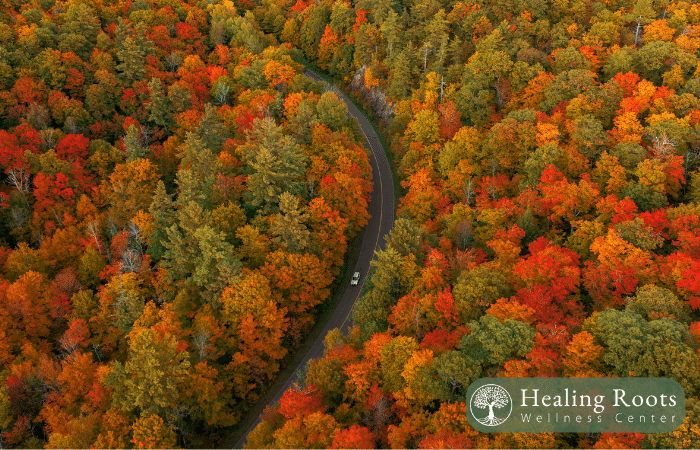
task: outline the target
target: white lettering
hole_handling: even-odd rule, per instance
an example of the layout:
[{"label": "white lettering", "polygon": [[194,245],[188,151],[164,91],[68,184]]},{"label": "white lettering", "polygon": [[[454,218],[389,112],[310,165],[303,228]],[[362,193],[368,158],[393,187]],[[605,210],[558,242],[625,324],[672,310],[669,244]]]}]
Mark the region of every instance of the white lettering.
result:
[{"label": "white lettering", "polygon": [[557,395],[556,397],[555,395],[555,401],[553,405],[553,406],[557,407],[561,407],[562,405],[562,401],[561,396]]},{"label": "white lettering", "polygon": [[[631,406],[624,401],[625,391],[622,389],[614,389],[615,395],[614,407],[619,407],[619,402],[621,402],[627,407]],[[620,396],[620,392],[622,393]]]},{"label": "white lettering", "polygon": [[552,398],[548,395],[546,395],[542,397],[541,401],[543,406],[548,407],[551,405],[545,402],[549,402],[551,399]]},{"label": "white lettering", "polygon": [[[580,395],[580,406],[583,407],[583,406],[590,407],[591,405],[591,399],[589,395]],[[587,401],[587,404],[584,405],[584,397]]]},{"label": "white lettering", "polygon": [[603,400],[604,402],[605,396],[603,395],[597,395],[594,400],[595,400],[595,404],[594,411],[597,415],[603,412],[605,408],[602,404]]},{"label": "white lettering", "polygon": [[[635,395],[637,396],[634,396],[632,402],[634,406],[639,407],[643,405],[644,401],[643,397],[639,395]],[[637,402],[637,399],[639,399],[639,402]]]},{"label": "white lettering", "polygon": [[522,405],[520,406],[528,406],[526,403],[526,399],[534,399],[534,403],[533,405],[534,407],[538,407],[537,400],[537,395],[538,389],[533,389],[534,395],[535,396],[526,396],[526,391],[528,391],[528,389],[521,389],[523,395],[522,396]]}]

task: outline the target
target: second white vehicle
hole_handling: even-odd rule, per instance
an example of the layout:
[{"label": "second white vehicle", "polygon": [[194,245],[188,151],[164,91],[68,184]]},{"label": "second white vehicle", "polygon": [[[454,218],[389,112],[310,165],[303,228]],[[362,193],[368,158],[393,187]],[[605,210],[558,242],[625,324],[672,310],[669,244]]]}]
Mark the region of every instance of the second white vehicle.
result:
[{"label": "second white vehicle", "polygon": [[352,278],[350,282],[350,285],[354,285],[352,286],[358,285],[360,277],[360,272],[358,271],[354,273]]}]

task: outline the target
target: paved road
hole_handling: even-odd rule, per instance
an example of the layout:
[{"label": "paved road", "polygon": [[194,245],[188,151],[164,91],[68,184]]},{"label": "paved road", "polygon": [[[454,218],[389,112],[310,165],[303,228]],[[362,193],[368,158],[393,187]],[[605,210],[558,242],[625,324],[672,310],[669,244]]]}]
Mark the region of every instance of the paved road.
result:
[{"label": "paved road", "polygon": [[[346,334],[351,324],[350,315],[353,307],[358,298],[370,269],[370,262],[374,257],[375,251],[384,247],[385,239],[392,227],[395,213],[394,206],[394,185],[390,165],[380,140],[374,131],[368,120],[352,102],[340,91],[334,86],[329,86],[347,105],[349,113],[356,118],[366,139],[364,144],[371,152],[370,161],[373,173],[373,189],[369,206],[370,218],[367,223],[356,267],[349,271],[345,281],[346,289],[337,307],[319,337],[297,367],[294,374],[289,378],[275,396],[271,404],[275,404],[296,379],[296,371],[304,370],[309,360],[321,357],[324,349],[323,340],[330,329],[339,328]],[[247,436],[260,422],[259,417],[256,421],[236,443],[234,448],[241,448],[247,440]],[[349,279],[355,271],[361,271],[361,278],[358,286],[349,286]],[[317,81],[324,81],[321,77],[307,69],[305,74]]]}]

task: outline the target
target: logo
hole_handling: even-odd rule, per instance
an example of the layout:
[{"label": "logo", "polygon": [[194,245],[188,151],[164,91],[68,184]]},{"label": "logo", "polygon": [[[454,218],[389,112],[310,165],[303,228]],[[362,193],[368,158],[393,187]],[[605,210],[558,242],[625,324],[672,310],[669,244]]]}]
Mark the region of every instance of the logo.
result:
[{"label": "logo", "polygon": [[469,406],[465,414],[471,426],[477,431],[489,433],[501,432],[550,433],[568,432],[583,433],[667,433],[676,429],[683,423],[685,416],[685,394],[682,387],[675,380],[667,378],[537,378],[483,378],[472,381],[464,397]]},{"label": "logo", "polygon": [[[470,411],[473,417],[481,424],[487,426],[497,426],[505,422],[510,416],[512,412],[512,400],[510,395],[506,389],[499,385],[493,384],[488,384],[478,388],[472,395],[470,401]],[[495,410],[499,410],[498,412],[500,417],[497,416]]]}]

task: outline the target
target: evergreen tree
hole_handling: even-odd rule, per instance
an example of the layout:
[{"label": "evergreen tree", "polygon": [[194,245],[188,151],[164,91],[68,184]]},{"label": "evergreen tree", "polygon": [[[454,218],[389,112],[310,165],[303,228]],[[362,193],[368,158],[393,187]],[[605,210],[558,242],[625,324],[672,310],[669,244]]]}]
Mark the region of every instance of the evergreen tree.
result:
[{"label": "evergreen tree", "polygon": [[200,141],[212,152],[216,154],[220,152],[222,144],[225,142],[229,135],[228,131],[219,118],[216,107],[208,103],[205,106],[205,113],[196,129],[196,133]]},{"label": "evergreen tree", "polygon": [[129,37],[124,40],[123,45],[118,49],[117,54],[118,59],[120,62],[117,66],[122,81],[125,85],[129,86],[135,81],[142,79],[145,73],[144,60],[144,54],[142,53],[133,37]]},{"label": "evergreen tree", "polygon": [[106,385],[114,389],[113,400],[113,405],[123,410],[129,411],[140,410],[143,416],[151,414],[165,414],[166,410],[178,404],[181,397],[182,384],[185,379],[190,365],[188,352],[179,349],[175,337],[169,333],[160,336],[153,330],[149,328],[138,330],[129,340],[129,356],[125,364],[116,361],[105,380]]},{"label": "evergreen tree", "polygon": [[392,57],[397,44],[398,44],[401,30],[399,22],[399,17],[396,12],[390,9],[386,19],[381,25],[381,31],[387,43],[387,56]]},{"label": "evergreen tree", "polygon": [[212,191],[216,176],[220,171],[220,164],[212,152],[195,133],[188,133],[183,149],[180,154],[181,158],[180,168],[176,175],[176,182],[178,186],[179,194],[175,205],[185,205],[191,202],[196,202],[206,209],[210,209]]},{"label": "evergreen tree", "polygon": [[302,177],[305,172],[307,158],[292,137],[282,135],[282,128],[276,125],[271,118],[255,119],[251,137],[252,142],[247,155],[247,164],[252,173],[248,178],[245,196],[249,206],[256,209],[260,208],[263,214],[269,214],[278,210],[279,198],[283,190],[296,194],[302,193],[304,189]]},{"label": "evergreen tree", "polygon": [[297,198],[287,192],[283,192],[280,197],[280,201],[279,205],[280,213],[276,214],[271,230],[272,234],[276,236],[273,241],[287,248],[288,252],[297,253],[307,248],[309,244],[309,231],[304,223],[308,218],[308,214],[305,214],[303,209],[299,207]]},{"label": "evergreen tree", "polygon": [[302,101],[298,106],[296,111],[289,121],[295,137],[298,142],[303,145],[308,145],[312,143],[312,128],[318,121],[318,119],[313,108],[308,101]]},{"label": "evergreen tree", "polygon": [[217,232],[211,224],[211,214],[194,201],[190,201],[178,210],[175,218],[176,223],[167,229],[167,239],[162,242],[165,249],[161,262],[162,266],[166,268],[169,279],[174,282],[183,281],[201,295],[207,301],[216,306],[221,291],[239,277],[240,262],[234,248],[226,239],[226,232]]},{"label": "evergreen tree", "polygon": [[407,50],[403,50],[394,57],[391,63],[391,69],[390,73],[388,93],[391,97],[400,99],[406,96],[411,90],[413,83],[413,79],[415,66],[409,55]]},{"label": "evergreen tree", "polygon": [[127,155],[127,161],[132,162],[140,158],[144,157],[147,149],[142,144],[140,137],[140,133],[136,125],[131,124],[129,127],[126,135],[124,138],[124,145],[126,149]]},{"label": "evergreen tree", "polygon": [[165,252],[164,242],[167,238],[167,229],[173,224],[174,218],[174,210],[171,195],[167,194],[163,181],[159,181],[156,186],[155,192],[153,196],[149,211],[153,218],[153,223],[150,234],[148,237],[148,248],[147,252],[154,261],[159,261]]},{"label": "evergreen tree", "polygon": [[169,100],[164,94],[160,79],[155,77],[151,79],[148,85],[150,93],[150,100],[146,107],[149,113],[149,117],[148,120],[159,126],[165,127],[166,129],[172,125],[172,115]]}]

